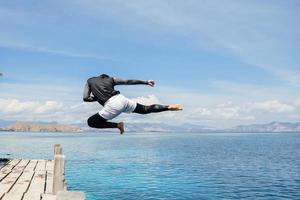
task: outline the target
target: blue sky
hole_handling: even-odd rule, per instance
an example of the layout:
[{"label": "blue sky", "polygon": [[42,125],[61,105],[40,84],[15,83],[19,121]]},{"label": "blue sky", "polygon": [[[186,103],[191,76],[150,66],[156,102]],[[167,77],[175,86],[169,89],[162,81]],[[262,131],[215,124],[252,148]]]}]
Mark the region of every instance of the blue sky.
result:
[{"label": "blue sky", "polygon": [[132,86],[119,88],[124,95],[144,103],[182,103],[186,107],[182,113],[167,113],[142,117],[134,115],[122,115],[119,120],[132,121],[191,123],[201,124],[205,126],[228,127],[239,124],[262,123],[276,120],[285,121],[300,121],[300,34],[299,21],[300,2],[295,0],[279,1],[199,1],[140,1],[136,0],[126,1],[76,0],[28,1],[0,1],[0,70],[4,75],[0,81],[0,93],[1,118],[7,119],[72,122],[83,122],[91,114],[102,108],[96,104],[82,103],[82,88],[88,77],[104,73],[119,77],[141,79],[155,79],[158,87]]}]

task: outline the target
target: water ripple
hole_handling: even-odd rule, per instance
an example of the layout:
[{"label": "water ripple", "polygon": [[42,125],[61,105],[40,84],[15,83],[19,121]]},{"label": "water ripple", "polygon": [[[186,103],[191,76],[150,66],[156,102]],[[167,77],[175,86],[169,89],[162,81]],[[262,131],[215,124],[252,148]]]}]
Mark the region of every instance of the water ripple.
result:
[{"label": "water ripple", "polygon": [[110,134],[67,134],[51,133],[33,134],[1,133],[0,138],[0,157],[10,153],[12,157],[43,158],[52,156],[52,144],[61,143],[67,156],[66,173],[69,189],[84,191],[89,200],[123,199],[127,200],[144,199],[150,200],[163,199],[192,199],[300,199],[300,134],[215,134],[183,134],[175,133],[165,134],[151,133],[129,134],[122,137]]}]

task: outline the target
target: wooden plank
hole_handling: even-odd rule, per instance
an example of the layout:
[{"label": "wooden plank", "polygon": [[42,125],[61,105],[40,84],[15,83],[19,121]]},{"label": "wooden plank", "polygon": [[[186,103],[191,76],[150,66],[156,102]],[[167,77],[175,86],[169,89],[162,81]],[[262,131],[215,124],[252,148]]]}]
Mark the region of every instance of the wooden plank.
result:
[{"label": "wooden plank", "polygon": [[[11,170],[7,176],[3,178],[3,179],[0,183],[0,189],[1,193],[10,191],[11,190],[22,173],[24,168],[28,164],[29,160],[18,160],[18,159],[10,162],[10,166],[6,170],[11,169]],[[22,198],[23,192],[19,194],[5,194],[3,198],[4,199],[8,200],[9,199],[15,199],[17,200]],[[2,171],[1,176],[4,174]]]},{"label": "wooden plank", "polygon": [[6,164],[9,164],[12,160],[13,159],[9,160]]},{"label": "wooden plank", "polygon": [[12,160],[7,164],[12,165],[17,165],[20,161],[20,159],[14,159]]},{"label": "wooden plank", "polygon": [[42,196],[42,200],[56,200],[56,195],[48,194],[43,194]]},{"label": "wooden plank", "polygon": [[45,193],[48,194],[52,194],[53,190],[53,172],[48,172],[47,170],[47,174],[46,187]]},{"label": "wooden plank", "polygon": [[22,159],[12,170],[13,171],[23,171],[29,162],[29,160]]},{"label": "wooden plank", "polygon": [[46,171],[53,171],[54,169],[54,160],[48,160],[46,163]]},{"label": "wooden plank", "polygon": [[0,181],[6,177],[11,171],[0,171]]},{"label": "wooden plank", "polygon": [[12,160],[6,165],[2,168],[1,169],[0,171],[10,171],[22,160],[18,159],[13,159],[15,160]]},{"label": "wooden plank", "polygon": [[[54,184],[54,160],[35,160],[15,159],[8,162],[5,166],[0,169],[0,200],[57,200],[58,196],[54,195],[53,192],[54,187],[58,187]],[[57,155],[54,157],[60,161],[56,166],[57,177],[59,175],[60,184],[65,185],[64,174],[64,164],[65,156],[61,155]],[[69,199],[75,200],[79,200],[85,199],[84,193],[76,192],[68,192],[60,191],[59,199],[63,200],[71,200]]]},{"label": "wooden plank", "polygon": [[17,194],[21,193],[22,194],[26,192],[33,177],[34,173],[33,171],[26,171],[26,172],[24,171],[23,173],[12,188],[12,189],[8,192],[13,194]]},{"label": "wooden plank", "polygon": [[0,172],[6,173],[6,174],[12,171],[12,170],[14,166],[10,165],[6,165],[5,167],[0,170]]},{"label": "wooden plank", "polygon": [[0,170],[0,172],[2,172],[6,174],[12,171],[12,170],[14,166],[10,165],[6,165],[5,167]]},{"label": "wooden plank", "polygon": [[48,194],[52,194],[53,188],[53,173],[54,165],[54,161],[47,161],[46,166],[47,174],[46,185],[46,189],[45,193]]},{"label": "wooden plank", "polygon": [[23,194],[24,193],[14,194],[10,193],[6,193],[2,199],[0,200],[22,200]]},{"label": "wooden plank", "polygon": [[29,160],[21,160],[17,159],[12,161],[9,163],[13,163],[7,165],[3,168],[2,169],[0,172],[0,181],[7,175],[11,172],[14,171],[23,171],[24,167],[28,164]]},{"label": "wooden plank", "polygon": [[2,168],[1,167],[0,171],[4,172],[11,171],[20,161],[20,159],[15,159],[11,161]]},{"label": "wooden plank", "polygon": [[34,169],[35,169],[37,164],[37,160],[30,160],[29,164],[28,164],[24,170],[25,171],[34,171]]},{"label": "wooden plank", "polygon": [[64,189],[64,170],[65,156],[63,155],[55,155],[54,158],[54,163],[53,180],[53,194],[57,194],[58,191],[63,191]]},{"label": "wooden plank", "polygon": [[35,171],[41,171],[46,169],[46,161],[44,160],[39,160],[35,169]]},{"label": "wooden plank", "polygon": [[6,193],[1,193],[0,191],[0,200],[5,194]]},{"label": "wooden plank", "polygon": [[19,163],[15,165],[17,166],[14,168],[21,168],[19,167],[25,168],[26,164],[27,165],[29,161],[28,159],[21,159]]},{"label": "wooden plank", "polygon": [[9,175],[4,178],[0,183],[0,194],[6,193],[10,190],[17,180],[22,173],[22,171],[12,171]]},{"label": "wooden plank", "polygon": [[59,191],[57,194],[57,200],[85,200],[85,194],[83,192],[73,191]]},{"label": "wooden plank", "polygon": [[45,169],[44,171],[35,171],[35,173],[32,180],[30,185],[28,189],[28,193],[36,193],[40,194],[44,193],[45,185],[46,173]]},{"label": "wooden plank", "polygon": [[37,193],[25,193],[23,199],[21,200],[40,200],[41,198],[41,194]]},{"label": "wooden plank", "polygon": [[11,160],[8,160],[8,161],[4,163],[4,160],[2,160],[2,164],[4,165],[0,166],[0,170],[6,165],[10,163]]},{"label": "wooden plank", "polygon": [[44,171],[38,170],[40,171],[35,171],[35,173],[33,177],[27,192],[24,195],[23,200],[39,200],[41,199],[41,195],[44,193],[45,183],[46,173],[45,169]]}]

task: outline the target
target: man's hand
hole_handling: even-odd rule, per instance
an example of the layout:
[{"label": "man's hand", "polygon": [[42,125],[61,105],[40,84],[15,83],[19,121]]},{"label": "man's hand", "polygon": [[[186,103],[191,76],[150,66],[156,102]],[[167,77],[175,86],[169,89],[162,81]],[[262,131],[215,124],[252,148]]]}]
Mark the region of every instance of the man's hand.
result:
[{"label": "man's hand", "polygon": [[147,81],[149,86],[154,87],[155,83],[155,81],[153,80],[149,80]]}]

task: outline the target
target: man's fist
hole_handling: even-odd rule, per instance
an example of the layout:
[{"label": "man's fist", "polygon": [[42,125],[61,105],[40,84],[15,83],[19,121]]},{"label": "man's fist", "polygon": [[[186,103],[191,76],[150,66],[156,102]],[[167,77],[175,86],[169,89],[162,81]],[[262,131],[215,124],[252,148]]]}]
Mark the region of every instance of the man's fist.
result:
[{"label": "man's fist", "polygon": [[155,83],[154,80],[148,80],[148,85],[152,87],[154,87]]}]

